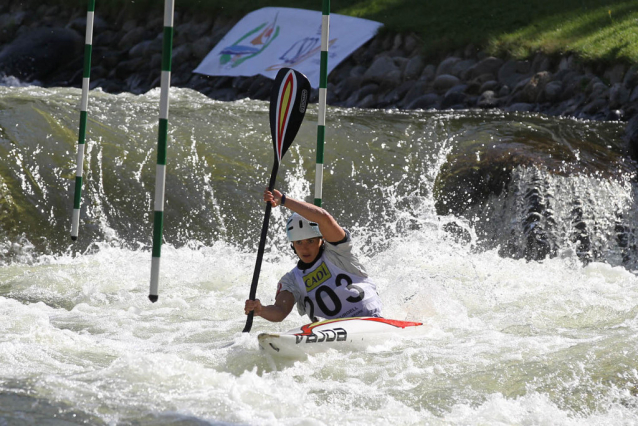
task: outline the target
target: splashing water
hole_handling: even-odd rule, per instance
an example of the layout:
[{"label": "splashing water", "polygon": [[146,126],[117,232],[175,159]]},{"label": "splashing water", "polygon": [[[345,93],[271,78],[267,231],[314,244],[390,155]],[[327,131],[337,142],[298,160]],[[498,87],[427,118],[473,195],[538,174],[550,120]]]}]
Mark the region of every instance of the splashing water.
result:
[{"label": "splashing water", "polygon": [[[327,136],[324,204],[354,236],[358,254],[377,284],[387,318],[424,321],[424,326],[402,338],[392,338],[361,352],[328,352],[302,360],[271,359],[259,350],[255,336],[258,332],[293,328],[307,321],[294,312],[282,323],[272,324],[256,318],[252,334],[243,334],[243,302],[248,296],[263,208],[261,196],[272,160],[266,103],[250,101],[218,103],[186,90],[176,90],[171,101],[168,196],[159,303],[150,304],[146,298],[150,273],[150,240],[158,93],[139,96],[92,93],[80,242],[72,246],[68,238],[75,156],[76,89],[0,88],[0,151],[3,200],[11,196],[0,214],[6,239],[0,247],[0,418],[8,423],[169,424],[586,424],[638,424],[638,278],[621,261],[611,206],[619,206],[628,223],[634,202],[632,183],[541,175],[556,226],[551,229],[556,241],[571,241],[574,194],[583,194],[581,219],[604,230],[591,246],[617,248],[584,263],[577,247],[541,261],[526,261],[523,256],[503,257],[502,245],[484,242],[499,228],[524,219],[520,198],[492,198],[492,213],[475,210],[465,217],[436,215],[432,190],[438,171],[450,151],[481,120],[498,123],[504,134],[510,117],[499,114],[331,110]],[[279,186],[293,197],[311,197],[316,109],[312,109],[280,171]],[[295,265],[283,233],[286,212],[275,208],[257,296],[266,304],[273,301],[278,279]],[[539,171],[518,169],[511,184],[525,192]],[[581,122],[552,118],[543,125],[567,127],[578,133]],[[617,136],[618,128],[600,123],[601,138]],[[517,121],[538,120],[532,116],[517,116]],[[451,223],[463,232],[448,232]]]}]

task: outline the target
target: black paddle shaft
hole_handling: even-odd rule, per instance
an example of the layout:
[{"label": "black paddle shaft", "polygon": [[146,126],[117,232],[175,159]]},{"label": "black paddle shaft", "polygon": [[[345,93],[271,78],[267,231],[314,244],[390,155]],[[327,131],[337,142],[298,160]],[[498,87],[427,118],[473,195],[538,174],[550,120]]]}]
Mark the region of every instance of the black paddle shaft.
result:
[{"label": "black paddle shaft", "polygon": [[[266,206],[263,222],[257,257],[250,290],[249,295],[249,300],[255,300],[259,277],[264,253],[272,206],[271,202],[268,202]],[[278,170],[278,163],[276,160],[271,175],[269,186],[269,191],[273,191]],[[254,311],[252,311],[247,315],[247,319],[243,333],[250,332],[253,323]]]},{"label": "black paddle shaft", "polygon": [[[285,153],[292,143],[299,129],[304,117],[310,92],[310,84],[307,78],[297,71],[287,68],[281,68],[275,79],[271,92],[269,116],[275,159],[268,188],[273,191],[280,161]],[[256,293],[265,246],[272,204],[269,202],[266,207],[252,283],[249,295],[249,300],[255,300]],[[251,311],[247,316],[247,320],[243,332],[250,332],[255,311]]]}]

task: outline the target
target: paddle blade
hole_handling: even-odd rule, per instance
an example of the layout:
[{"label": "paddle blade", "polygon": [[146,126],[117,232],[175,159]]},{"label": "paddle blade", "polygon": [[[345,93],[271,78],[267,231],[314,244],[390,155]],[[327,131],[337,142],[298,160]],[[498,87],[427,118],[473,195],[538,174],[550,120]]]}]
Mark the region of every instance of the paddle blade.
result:
[{"label": "paddle blade", "polygon": [[276,161],[280,163],[282,158],[292,143],[299,129],[304,117],[310,93],[310,84],[306,76],[299,72],[289,68],[281,68],[277,75],[271,92],[270,107],[270,123]]}]

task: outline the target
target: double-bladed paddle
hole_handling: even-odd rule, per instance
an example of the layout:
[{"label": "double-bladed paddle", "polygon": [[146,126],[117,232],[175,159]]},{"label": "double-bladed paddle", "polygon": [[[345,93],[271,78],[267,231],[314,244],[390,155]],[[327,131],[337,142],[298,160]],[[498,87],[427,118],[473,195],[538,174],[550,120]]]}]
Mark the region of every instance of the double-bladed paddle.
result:
[{"label": "double-bladed paddle", "polygon": [[[288,68],[284,68],[279,71],[273,84],[270,100],[270,125],[275,157],[269,184],[269,192],[274,189],[278,168],[282,158],[292,143],[299,129],[304,117],[310,93],[310,83],[304,75],[294,70]],[[265,246],[267,233],[272,205],[269,201],[266,207],[257,256],[249,297],[250,300],[255,300],[256,293]],[[244,332],[251,332],[254,312],[252,311],[248,314]]]}]

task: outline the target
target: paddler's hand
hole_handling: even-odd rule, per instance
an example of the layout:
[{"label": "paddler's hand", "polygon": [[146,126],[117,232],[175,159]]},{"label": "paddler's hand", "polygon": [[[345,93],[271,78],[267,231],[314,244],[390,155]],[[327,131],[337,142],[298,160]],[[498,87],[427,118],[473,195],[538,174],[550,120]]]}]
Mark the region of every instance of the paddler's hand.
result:
[{"label": "paddler's hand", "polygon": [[282,196],[283,194],[279,191],[275,189],[271,192],[267,189],[264,192],[264,196],[263,198],[265,202],[271,202],[272,206],[272,207],[276,207],[280,205],[281,205]]},{"label": "paddler's hand", "polygon": [[260,316],[262,310],[262,306],[259,299],[255,299],[257,300],[246,300],[245,307],[245,314],[247,315],[252,311],[254,311],[254,315],[259,316]]}]

